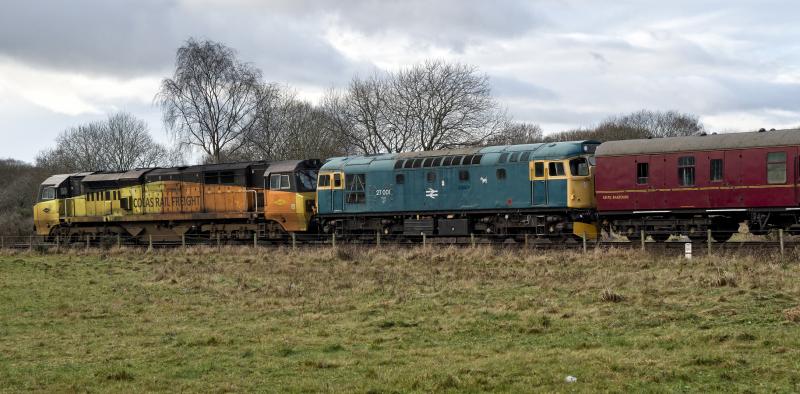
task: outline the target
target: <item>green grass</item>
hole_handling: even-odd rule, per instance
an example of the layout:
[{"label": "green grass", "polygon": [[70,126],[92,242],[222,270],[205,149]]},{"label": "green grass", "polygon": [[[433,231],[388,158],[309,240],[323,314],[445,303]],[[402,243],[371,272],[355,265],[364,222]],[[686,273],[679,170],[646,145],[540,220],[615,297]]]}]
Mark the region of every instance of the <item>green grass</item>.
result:
[{"label": "green grass", "polygon": [[[422,392],[543,391],[800,391],[800,318],[800,275],[797,261],[753,256],[683,259],[621,251],[589,253],[440,248],[401,250],[278,250],[226,249],[221,253],[203,248],[150,254],[137,250],[42,255],[22,253],[0,255],[0,391],[290,391]],[[577,383],[564,383],[567,375],[577,376]]]}]

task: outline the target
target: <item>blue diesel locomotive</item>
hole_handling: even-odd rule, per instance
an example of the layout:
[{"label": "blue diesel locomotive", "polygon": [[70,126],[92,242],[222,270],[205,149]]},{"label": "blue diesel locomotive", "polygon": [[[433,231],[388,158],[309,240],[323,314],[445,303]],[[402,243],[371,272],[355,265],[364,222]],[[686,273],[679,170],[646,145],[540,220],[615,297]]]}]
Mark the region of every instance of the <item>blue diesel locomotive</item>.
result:
[{"label": "blue diesel locomotive", "polygon": [[317,219],[323,232],[344,234],[380,232],[386,234],[462,236],[474,233],[520,235],[530,234],[542,237],[571,238],[576,236],[597,237],[591,213],[594,209],[593,154],[600,142],[594,141],[566,142],[517,145],[332,158],[320,168],[317,187]]}]

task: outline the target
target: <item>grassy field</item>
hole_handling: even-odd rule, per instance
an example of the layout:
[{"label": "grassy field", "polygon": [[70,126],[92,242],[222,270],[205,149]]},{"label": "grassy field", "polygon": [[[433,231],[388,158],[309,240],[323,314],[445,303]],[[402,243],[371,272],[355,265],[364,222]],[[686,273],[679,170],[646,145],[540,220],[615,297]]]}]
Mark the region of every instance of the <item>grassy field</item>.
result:
[{"label": "grassy field", "polygon": [[[800,385],[800,308],[800,266],[797,261],[765,256],[748,256],[684,259],[619,251],[588,253],[440,248],[397,250],[318,249],[304,250],[196,249],[150,253],[132,250],[46,255],[6,252],[0,259],[0,390],[73,391],[353,391],[357,392],[502,391],[799,391]],[[576,376],[577,382],[565,383],[567,375]]]}]

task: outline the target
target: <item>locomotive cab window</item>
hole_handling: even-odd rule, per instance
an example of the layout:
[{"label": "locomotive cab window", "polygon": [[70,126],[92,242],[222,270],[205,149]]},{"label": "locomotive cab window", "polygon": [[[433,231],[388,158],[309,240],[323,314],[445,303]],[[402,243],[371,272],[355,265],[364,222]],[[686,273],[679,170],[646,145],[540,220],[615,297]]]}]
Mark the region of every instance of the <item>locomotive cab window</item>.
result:
[{"label": "locomotive cab window", "polygon": [[363,204],[366,202],[365,185],[365,174],[346,174],[345,176],[346,192],[346,202],[349,204]]},{"label": "locomotive cab window", "polygon": [[311,192],[315,191],[317,186],[316,182],[317,176],[317,170],[305,170],[296,172],[295,177],[297,187],[298,191],[305,192]]},{"label": "locomotive cab window", "polygon": [[534,165],[534,177],[535,177],[539,178],[544,177],[544,163],[540,162],[535,162]]},{"label": "locomotive cab window", "polygon": [[693,186],[695,183],[695,158],[692,156],[685,156],[678,159],[678,182],[680,186]]},{"label": "locomotive cab window", "polygon": [[291,186],[290,183],[290,176],[286,174],[270,174],[270,190],[289,190]]},{"label": "locomotive cab window", "polygon": [[235,176],[233,172],[221,172],[220,175],[220,179],[219,183],[222,184],[234,184],[235,182]]},{"label": "locomotive cab window", "polygon": [[786,158],[787,156],[785,152],[771,152],[767,154],[767,178],[768,184],[781,184],[786,183],[787,176],[786,173]]},{"label": "locomotive cab window", "polygon": [[723,159],[710,159],[710,174],[709,178],[711,182],[719,182],[723,180]]},{"label": "locomotive cab window", "polygon": [[333,175],[333,180],[334,188],[341,188],[341,175],[337,173]]},{"label": "locomotive cab window", "polygon": [[56,195],[56,189],[53,187],[48,187],[50,186],[42,188],[40,195],[40,201],[52,200],[55,199]]},{"label": "locomotive cab window", "polygon": [[330,185],[330,175],[326,174],[322,174],[324,175],[320,175],[318,179],[318,183],[319,187],[329,187]]},{"label": "locomotive cab window", "polygon": [[582,157],[576,158],[569,161],[570,173],[573,176],[589,176],[589,171],[588,164],[586,159]]},{"label": "locomotive cab window", "polygon": [[647,184],[649,176],[649,163],[637,163],[637,174],[636,183],[640,185]]},{"label": "locomotive cab window", "polygon": [[549,176],[564,176],[565,174],[564,167],[563,163],[559,162],[553,162],[549,163]]}]

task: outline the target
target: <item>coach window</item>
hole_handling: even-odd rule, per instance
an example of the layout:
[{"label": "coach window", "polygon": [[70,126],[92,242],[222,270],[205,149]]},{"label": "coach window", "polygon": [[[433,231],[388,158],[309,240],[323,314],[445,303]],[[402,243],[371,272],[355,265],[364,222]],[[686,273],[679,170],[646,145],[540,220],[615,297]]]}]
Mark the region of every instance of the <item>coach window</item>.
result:
[{"label": "coach window", "polygon": [[341,175],[337,173],[333,175],[334,187],[335,188],[340,188],[341,186]]},{"label": "coach window", "polygon": [[319,176],[318,181],[318,186],[321,187],[329,187],[330,185],[330,175],[326,174],[324,174]]},{"label": "coach window", "polygon": [[636,183],[641,185],[646,184],[648,183],[649,173],[649,163],[637,163],[637,179]]},{"label": "coach window", "polygon": [[550,162],[549,165],[549,176],[564,176],[565,174],[564,167],[563,163],[559,162]]},{"label": "coach window", "polygon": [[366,202],[365,185],[365,174],[346,174],[346,202],[349,204],[362,204]]},{"label": "coach window", "polygon": [[463,171],[459,171],[459,180],[462,181],[469,181],[469,171],[465,170],[461,170]]},{"label": "coach window", "polygon": [[540,162],[536,162],[535,164],[534,162],[534,177],[535,177],[539,178],[544,177],[544,163]]},{"label": "coach window", "polygon": [[693,186],[695,183],[695,159],[692,155],[678,158],[678,180],[680,186]]},{"label": "coach window", "polygon": [[589,176],[589,170],[587,162],[585,158],[581,157],[570,160],[569,164],[570,168],[570,172],[572,176]]},{"label": "coach window", "polygon": [[431,183],[436,181],[436,173],[432,171],[429,171],[426,175],[427,182]]},{"label": "coach window", "polygon": [[396,184],[404,184],[404,174],[396,174],[395,178]]},{"label": "coach window", "polygon": [[502,153],[499,158],[498,161],[499,164],[507,163],[506,162],[509,154],[507,153]]},{"label": "coach window", "polygon": [[772,152],[767,154],[767,178],[769,184],[781,184],[785,183],[787,178],[786,173],[786,152]]},{"label": "coach window", "polygon": [[723,180],[723,159],[710,159],[710,174],[709,178],[711,182],[719,182]]},{"label": "coach window", "polygon": [[496,176],[497,180],[502,180],[506,179],[506,170],[501,168],[496,170]]}]

